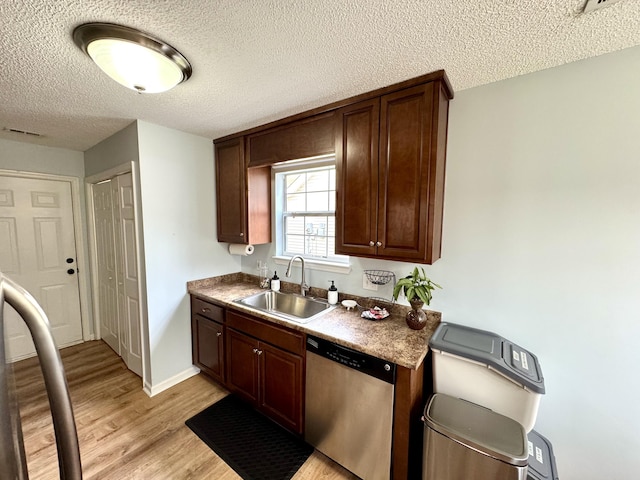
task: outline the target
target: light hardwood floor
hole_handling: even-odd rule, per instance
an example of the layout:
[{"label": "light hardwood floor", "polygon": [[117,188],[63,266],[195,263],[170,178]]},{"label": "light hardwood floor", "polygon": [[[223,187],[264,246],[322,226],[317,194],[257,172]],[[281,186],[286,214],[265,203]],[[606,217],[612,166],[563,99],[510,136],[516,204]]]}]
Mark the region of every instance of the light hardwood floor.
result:
[{"label": "light hardwood floor", "polygon": [[[201,374],[193,377],[151,398],[142,391],[141,379],[127,369],[119,357],[102,341],[93,341],[61,350],[72,401],[78,432],[84,479],[206,479],[235,480],[241,478],[211,450],[185,425],[184,421],[226,395],[227,391]],[[33,358],[13,364],[21,413],[30,480],[49,480],[59,478],[55,441],[47,397],[37,359]],[[314,479],[340,480],[357,478],[316,450],[292,480]]]}]

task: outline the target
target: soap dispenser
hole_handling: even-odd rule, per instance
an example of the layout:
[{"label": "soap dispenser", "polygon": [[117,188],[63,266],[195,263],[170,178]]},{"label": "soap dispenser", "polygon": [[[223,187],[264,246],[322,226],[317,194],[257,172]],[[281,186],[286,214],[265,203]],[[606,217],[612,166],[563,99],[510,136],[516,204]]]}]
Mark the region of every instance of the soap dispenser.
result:
[{"label": "soap dispenser", "polygon": [[271,290],[277,292],[280,290],[280,280],[278,276],[277,275],[277,271],[274,271],[274,275],[271,280],[270,287],[271,285]]},{"label": "soap dispenser", "polygon": [[336,288],[333,280],[332,279],[330,288],[328,290],[328,303],[332,305],[333,305],[337,304],[338,300],[338,292],[337,288]]}]

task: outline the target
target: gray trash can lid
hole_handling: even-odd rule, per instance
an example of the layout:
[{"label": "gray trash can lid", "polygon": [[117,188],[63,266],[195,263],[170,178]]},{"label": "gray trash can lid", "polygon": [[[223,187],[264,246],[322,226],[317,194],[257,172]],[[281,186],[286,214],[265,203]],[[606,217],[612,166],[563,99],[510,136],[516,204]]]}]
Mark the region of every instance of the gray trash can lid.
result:
[{"label": "gray trash can lid", "polygon": [[534,392],[541,394],[545,394],[544,380],[539,362],[535,355],[504,338],[494,333],[461,325],[443,322],[438,327],[429,341],[429,347],[434,350],[449,353],[478,362],[485,364],[490,368],[494,369],[510,379]]},{"label": "gray trash can lid", "polygon": [[443,394],[437,393],[432,395],[424,410],[424,421],[427,427],[457,442],[498,460],[517,466],[527,465],[528,458],[527,437],[524,427],[514,420],[473,403]]},{"label": "gray trash can lid", "polygon": [[528,452],[529,456],[528,465],[528,480],[558,480],[558,476],[555,459],[553,452],[552,446],[549,440],[534,430],[528,432]]}]

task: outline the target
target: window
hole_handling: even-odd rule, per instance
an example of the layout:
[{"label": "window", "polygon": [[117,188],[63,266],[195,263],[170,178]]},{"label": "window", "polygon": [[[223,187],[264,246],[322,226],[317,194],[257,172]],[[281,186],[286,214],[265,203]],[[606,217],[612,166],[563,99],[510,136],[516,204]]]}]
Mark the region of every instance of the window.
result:
[{"label": "window", "polygon": [[301,255],[307,259],[341,263],[348,263],[348,257],[335,254],[335,226],[336,182],[335,161],[333,157],[320,163],[301,165],[285,171],[277,171],[275,175],[276,187],[276,238],[278,254],[286,256]]}]

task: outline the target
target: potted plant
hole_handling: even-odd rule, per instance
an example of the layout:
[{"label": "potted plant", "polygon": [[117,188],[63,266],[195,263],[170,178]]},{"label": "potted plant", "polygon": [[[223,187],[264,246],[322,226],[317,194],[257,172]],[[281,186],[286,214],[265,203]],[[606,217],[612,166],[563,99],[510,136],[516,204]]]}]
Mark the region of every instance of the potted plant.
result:
[{"label": "potted plant", "polygon": [[431,281],[427,276],[423,268],[415,267],[410,275],[399,280],[396,284],[393,291],[393,297],[396,301],[401,290],[411,305],[412,310],[407,313],[406,322],[410,328],[418,330],[424,328],[427,320],[426,313],[421,309],[424,304],[429,305],[432,298],[432,291],[436,288],[442,288],[441,286]]}]

